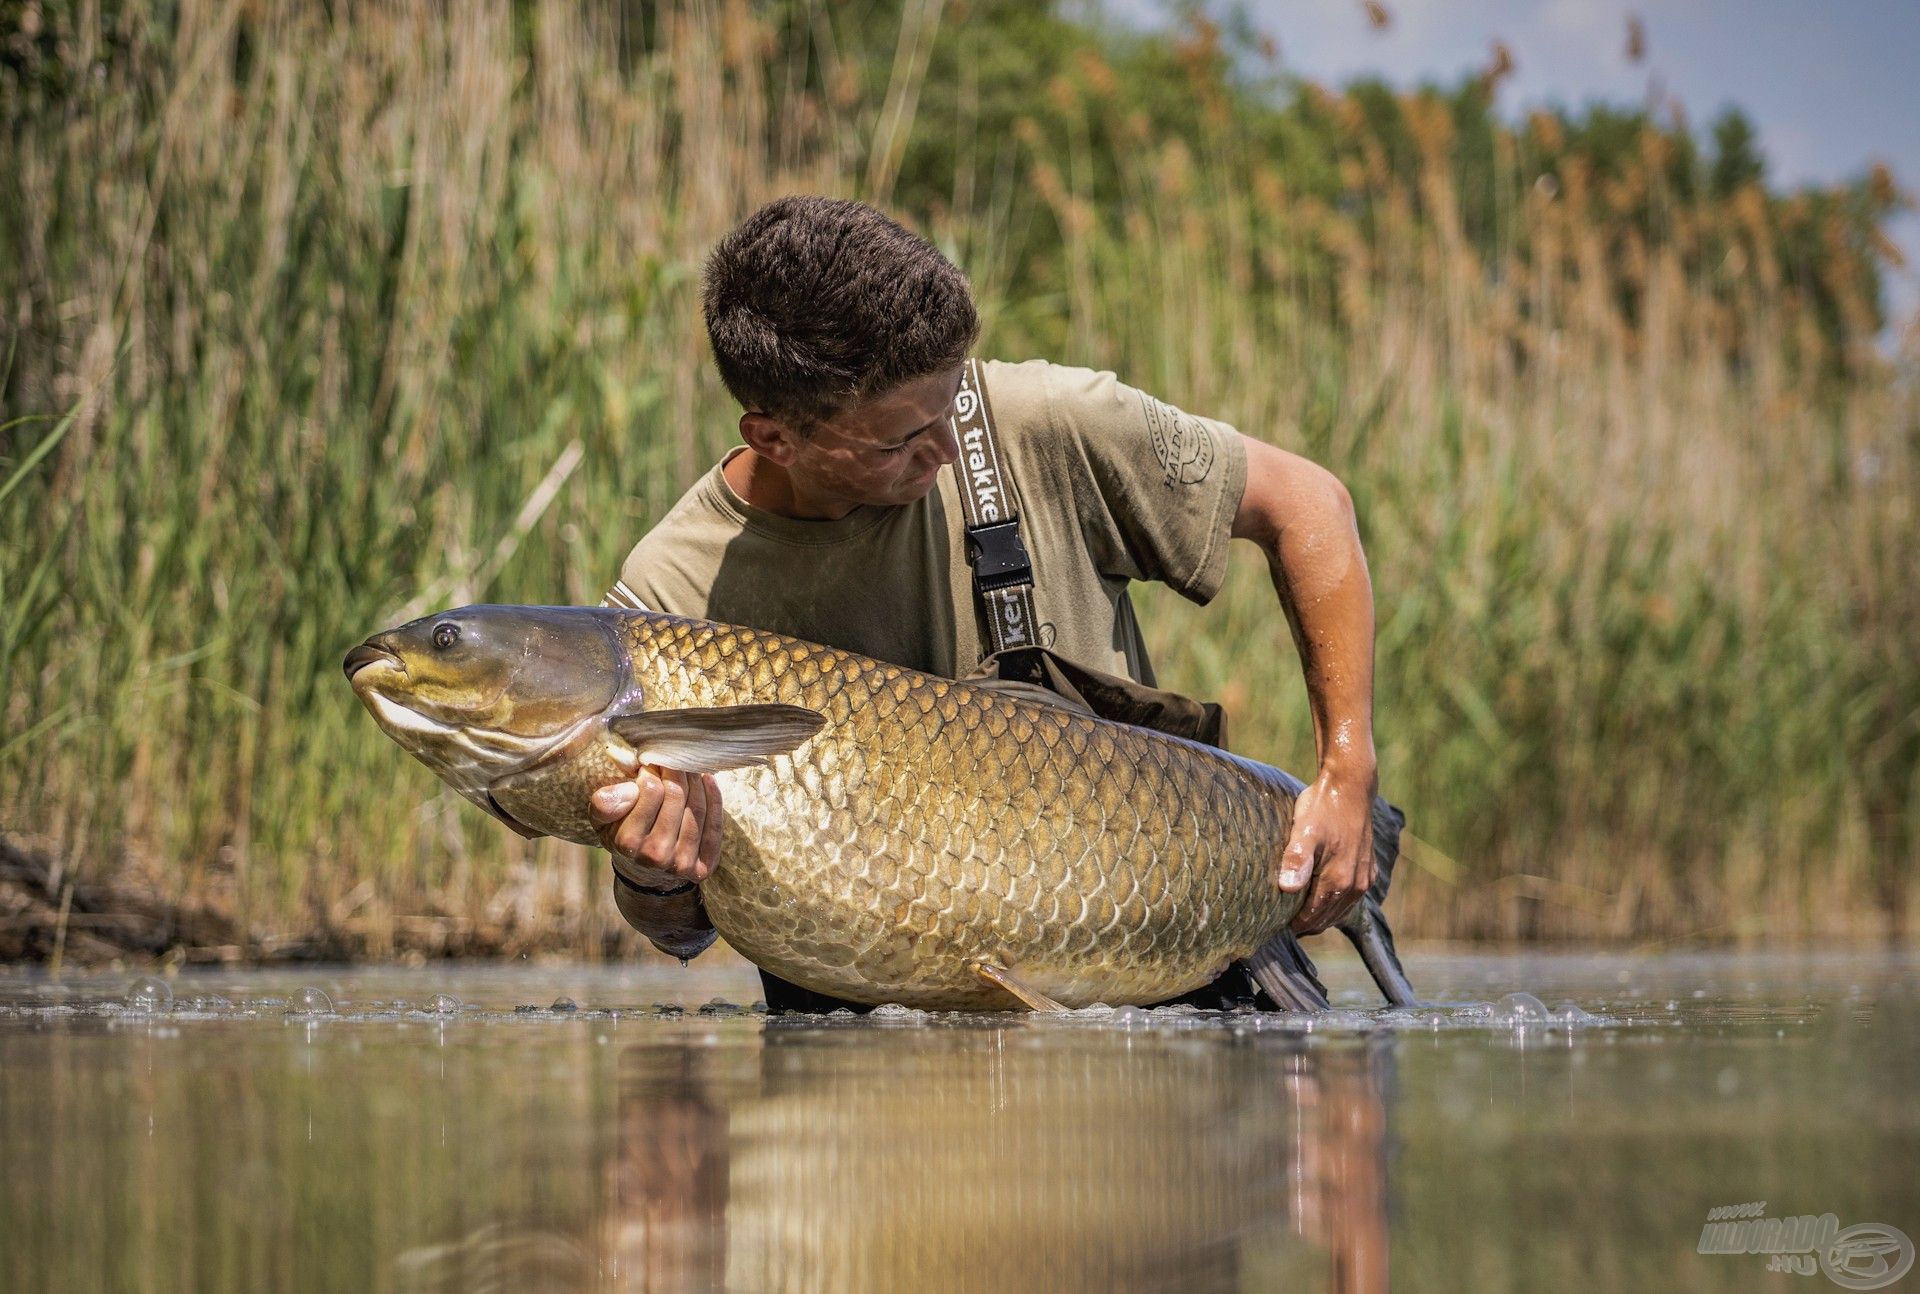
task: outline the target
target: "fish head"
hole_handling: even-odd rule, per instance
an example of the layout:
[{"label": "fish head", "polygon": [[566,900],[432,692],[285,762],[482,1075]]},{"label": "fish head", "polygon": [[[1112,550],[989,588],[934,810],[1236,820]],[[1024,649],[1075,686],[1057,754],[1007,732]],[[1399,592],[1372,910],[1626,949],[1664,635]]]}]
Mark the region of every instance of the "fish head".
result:
[{"label": "fish head", "polygon": [[343,666],[354,690],[385,732],[458,789],[471,793],[553,750],[610,708],[628,690],[631,672],[628,654],[607,613],[593,608],[498,606],[471,606],[418,619],[367,639],[347,655]]}]

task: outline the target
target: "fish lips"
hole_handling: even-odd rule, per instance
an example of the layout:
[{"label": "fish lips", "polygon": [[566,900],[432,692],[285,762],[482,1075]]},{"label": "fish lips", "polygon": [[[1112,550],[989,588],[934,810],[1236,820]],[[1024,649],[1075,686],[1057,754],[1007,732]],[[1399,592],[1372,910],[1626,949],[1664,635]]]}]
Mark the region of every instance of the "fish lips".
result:
[{"label": "fish lips", "polygon": [[360,670],[377,662],[385,662],[400,669],[401,661],[397,654],[368,641],[352,649],[345,658],[342,666],[350,682]]}]

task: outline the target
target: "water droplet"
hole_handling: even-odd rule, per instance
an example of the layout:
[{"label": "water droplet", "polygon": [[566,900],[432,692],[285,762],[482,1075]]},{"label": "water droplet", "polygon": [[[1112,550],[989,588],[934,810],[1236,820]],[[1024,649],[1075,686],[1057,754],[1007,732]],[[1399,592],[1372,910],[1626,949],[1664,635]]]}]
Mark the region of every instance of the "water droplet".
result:
[{"label": "water droplet", "polygon": [[563,1013],[570,1013],[578,1010],[577,1003],[568,997],[562,996],[554,1001],[549,1009],[554,1012]]},{"label": "water droplet", "polygon": [[333,1002],[324,990],[313,986],[306,986],[295,991],[289,1000],[287,1011],[289,1015],[304,1016],[330,1014],[334,1011]]},{"label": "water droplet", "polygon": [[462,1004],[458,998],[446,993],[437,993],[430,999],[427,1009],[432,1013],[442,1015],[450,1015],[458,1013],[462,1009]]},{"label": "water droplet", "polygon": [[1548,1008],[1534,995],[1522,991],[1505,995],[1495,1004],[1493,1019],[1495,1023],[1521,1026],[1545,1022],[1551,1017]]},{"label": "water droplet", "polygon": [[135,980],[130,986],[125,997],[126,1006],[131,1010],[144,1011],[154,1011],[165,1010],[172,1004],[174,996],[170,986],[164,981],[156,977],[146,976]]}]

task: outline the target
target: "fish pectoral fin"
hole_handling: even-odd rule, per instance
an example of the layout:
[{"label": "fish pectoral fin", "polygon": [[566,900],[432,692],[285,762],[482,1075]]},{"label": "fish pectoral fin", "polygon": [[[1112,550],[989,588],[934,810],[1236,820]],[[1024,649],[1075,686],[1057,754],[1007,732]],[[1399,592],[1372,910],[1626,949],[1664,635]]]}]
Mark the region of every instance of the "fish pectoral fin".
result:
[{"label": "fish pectoral fin", "polygon": [[1021,980],[1017,975],[1001,966],[984,960],[969,962],[969,967],[980,978],[1001,988],[1033,1011],[1060,1012],[1068,1010],[1066,1006]]},{"label": "fish pectoral fin", "polygon": [[1315,1013],[1331,1010],[1330,1004],[1312,963],[1291,931],[1283,930],[1257,949],[1246,961],[1247,969],[1261,989],[1284,1011]]},{"label": "fish pectoral fin", "polygon": [[772,756],[790,752],[812,737],[825,724],[825,716],[809,708],[783,704],[755,704],[740,706],[641,711],[618,714],[609,719],[609,728],[636,748],[642,762],[692,773],[712,773],[763,763]]}]

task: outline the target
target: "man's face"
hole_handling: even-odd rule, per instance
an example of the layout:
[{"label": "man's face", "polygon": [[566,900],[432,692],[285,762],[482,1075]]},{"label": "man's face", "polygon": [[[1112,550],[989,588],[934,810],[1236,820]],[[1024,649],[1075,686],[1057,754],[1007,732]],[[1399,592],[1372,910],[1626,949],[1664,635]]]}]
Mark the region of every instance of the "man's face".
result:
[{"label": "man's face", "polygon": [[796,484],[811,496],[867,505],[901,505],[919,500],[932,488],[942,467],[958,458],[958,445],[950,421],[963,370],[959,366],[914,380],[862,402],[802,434],[789,432],[781,437],[789,455],[783,465]]}]

